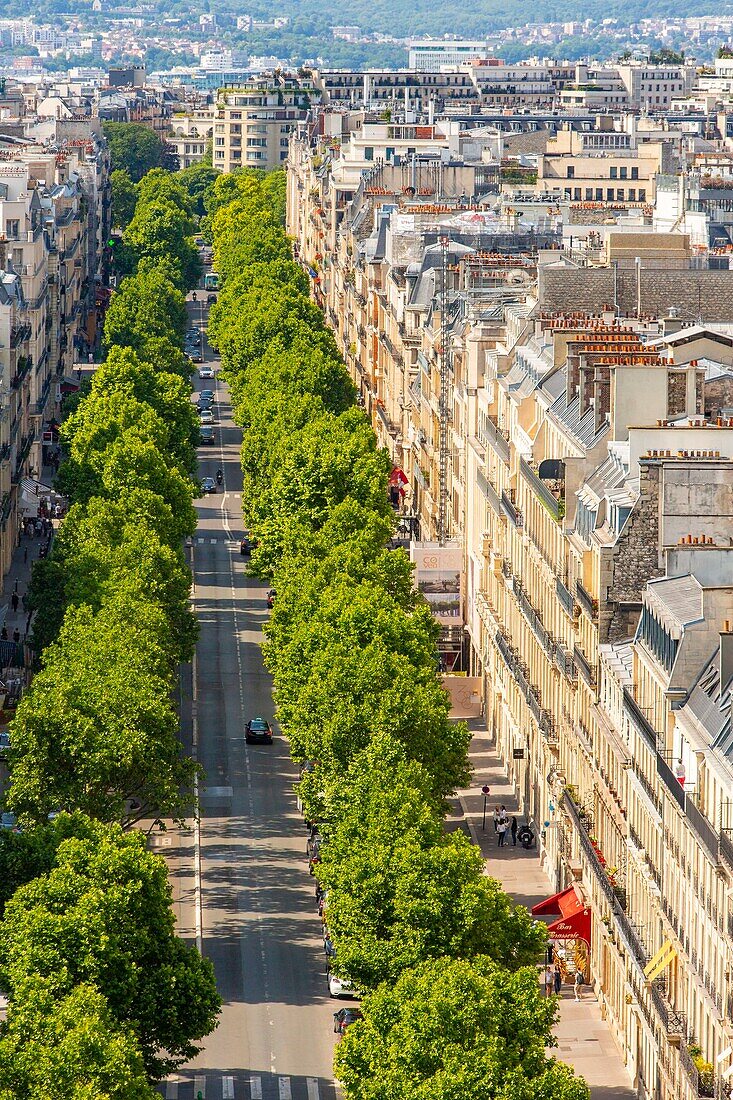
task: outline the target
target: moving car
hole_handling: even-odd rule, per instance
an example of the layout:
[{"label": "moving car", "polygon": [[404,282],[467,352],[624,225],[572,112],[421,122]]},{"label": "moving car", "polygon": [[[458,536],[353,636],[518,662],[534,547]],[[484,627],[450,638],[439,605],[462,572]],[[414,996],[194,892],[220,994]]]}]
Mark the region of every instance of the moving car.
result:
[{"label": "moving car", "polygon": [[213,367],[207,365],[203,365],[199,368],[198,373],[199,379],[203,380],[206,379],[212,379],[215,377],[215,373]]},{"label": "moving car", "polygon": [[249,720],[246,725],[245,730],[245,738],[247,743],[254,743],[258,742],[271,744],[273,739],[270,725],[268,721],[260,717],[256,717]]},{"label": "moving car", "polygon": [[200,424],[205,425],[210,425],[214,423],[214,418],[213,414],[210,409],[199,409],[199,416]]},{"label": "moving car", "polygon": [[206,409],[208,410],[212,408],[214,401],[213,397],[208,395],[199,395],[198,406],[198,410]]},{"label": "moving car", "polygon": [[276,597],[276,592],[274,589],[270,589],[267,593],[266,600],[268,610],[269,609],[273,609]]},{"label": "moving car", "polygon": [[214,293],[209,293],[207,296],[207,304],[210,305],[215,304],[217,300],[217,295]]},{"label": "moving car", "polygon": [[200,438],[200,444],[206,446],[211,446],[215,445],[215,439],[213,426],[207,425],[202,425],[199,430]]},{"label": "moving car", "polygon": [[215,393],[212,389],[205,388],[198,392],[199,402],[203,399],[207,399],[213,401],[215,398]]},{"label": "moving car", "polygon": [[188,330],[185,338],[187,342],[197,346],[201,344],[201,334],[199,328],[193,328]]},{"label": "moving car", "polygon": [[210,477],[204,477],[201,482],[201,486],[202,492],[208,494],[217,492],[217,485],[215,480]]},{"label": "moving car", "polygon": [[348,979],[338,977],[328,970],[328,981],[329,995],[334,998],[356,998],[358,995],[355,990],[353,984]]},{"label": "moving car", "polygon": [[360,1009],[356,1008],[343,1008],[334,1013],[334,1033],[343,1036],[348,1027],[362,1018],[362,1013]]},{"label": "moving car", "polygon": [[186,344],[185,353],[193,362],[203,362],[203,356],[201,348]]},{"label": "moving car", "polygon": [[257,544],[256,539],[252,538],[250,532],[245,531],[240,542],[240,554],[244,557],[249,557],[251,553],[256,547]]}]

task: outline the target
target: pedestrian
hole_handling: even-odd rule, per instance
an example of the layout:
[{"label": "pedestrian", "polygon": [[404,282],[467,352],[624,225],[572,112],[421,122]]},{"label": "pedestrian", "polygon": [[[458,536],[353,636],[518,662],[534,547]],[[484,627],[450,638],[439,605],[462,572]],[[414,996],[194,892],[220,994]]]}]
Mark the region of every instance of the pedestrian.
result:
[{"label": "pedestrian", "polygon": [[500,812],[498,807],[495,807],[493,813],[493,818],[494,830],[496,834],[498,831],[498,824],[500,816]]},{"label": "pedestrian", "polygon": [[13,591],[11,598],[11,602],[13,613],[16,614],[18,609],[19,603],[19,599],[18,595],[16,591]]},{"label": "pedestrian", "polygon": [[7,627],[4,625],[0,631],[0,640],[4,641],[8,641],[8,634]]},{"label": "pedestrian", "polygon": [[556,962],[554,969],[554,991],[556,995],[560,995],[562,984],[562,974],[559,962]]},{"label": "pedestrian", "polygon": [[18,629],[16,628],[13,633],[13,642],[17,645],[20,641],[20,633]]},{"label": "pedestrian", "polygon": [[580,994],[585,980],[581,970],[577,968],[574,979],[574,993],[576,1002],[581,1000]]},{"label": "pedestrian", "polygon": [[27,544],[24,549],[24,564],[27,564],[28,558],[28,549]]},{"label": "pedestrian", "polygon": [[17,579],[14,584],[14,590],[17,594],[19,583]]},{"label": "pedestrian", "polygon": [[512,815],[511,819],[510,826],[512,841],[512,845],[516,847],[517,839],[517,831],[518,825],[516,816]]},{"label": "pedestrian", "polygon": [[554,972],[552,968],[548,966],[544,973],[545,996],[548,997],[552,995],[554,988]]},{"label": "pedestrian", "polygon": [[507,829],[507,822],[506,818],[500,818],[497,824],[498,847],[504,846],[504,842]]}]

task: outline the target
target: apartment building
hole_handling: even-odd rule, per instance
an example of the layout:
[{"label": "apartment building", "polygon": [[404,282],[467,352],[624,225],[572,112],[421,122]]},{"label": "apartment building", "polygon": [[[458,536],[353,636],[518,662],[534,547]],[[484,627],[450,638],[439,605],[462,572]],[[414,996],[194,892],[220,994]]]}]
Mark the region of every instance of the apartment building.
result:
[{"label": "apartment building", "polygon": [[591,133],[561,128],[555,136],[548,139],[544,154],[538,158],[536,190],[543,192],[557,191],[565,198],[576,202],[645,204],[655,201],[657,175],[670,170],[672,147],[661,134],[658,141],[638,142],[634,126],[625,131],[619,131],[607,124]]},{"label": "apartment building", "polygon": [[282,167],[288,156],[289,135],[306,116],[313,92],[311,84],[286,74],[252,79],[235,86],[220,88],[214,115],[213,166],[227,173],[243,167],[270,169]]},{"label": "apartment building", "polygon": [[95,340],[95,282],[109,227],[109,160],[103,141],[72,138],[50,150],[45,145],[0,145],[0,364],[0,569],[7,569],[23,516],[22,484],[25,478],[40,479],[52,419],[58,418],[57,389],[59,379],[72,371],[77,356]]},{"label": "apartment building", "polygon": [[202,161],[207,149],[207,144],[212,143],[214,126],[214,106],[197,109],[190,113],[175,113],[171,119],[171,129],[166,138],[167,143],[171,149],[179,169],[187,168]]},{"label": "apartment building", "polygon": [[[293,139],[288,167],[288,224],[317,300],[333,328],[380,441],[392,457],[398,531],[406,540],[448,544],[461,558],[463,618],[442,630],[440,646],[447,667],[461,667],[479,687],[485,717],[557,892],[536,910],[564,918],[554,946],[567,971],[580,965],[593,983],[640,1097],[673,1100],[725,1095],[733,1059],[733,842],[730,702],[733,685],[733,426],[732,341],[728,332],[733,272],[692,269],[687,238],[665,235],[617,224],[606,231],[604,262],[584,262],[564,233],[580,233],[592,253],[600,230],[571,224],[575,196],[534,195],[534,203],[483,192],[479,165],[428,162],[339,165],[346,153],[304,133]],[[638,168],[632,184],[652,187],[652,163],[663,164],[663,148],[623,142],[593,159],[609,168]],[[702,324],[682,306],[694,298]],[[585,151],[566,137],[568,158]]]}]

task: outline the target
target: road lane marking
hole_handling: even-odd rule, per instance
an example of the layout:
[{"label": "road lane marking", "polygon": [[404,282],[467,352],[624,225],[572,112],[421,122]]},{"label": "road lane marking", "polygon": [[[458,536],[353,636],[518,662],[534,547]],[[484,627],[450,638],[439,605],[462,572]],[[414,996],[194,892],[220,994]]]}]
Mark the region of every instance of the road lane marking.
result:
[{"label": "road lane marking", "polygon": [[[202,875],[200,808],[199,769],[195,770],[193,783],[194,805],[194,899],[195,935],[197,950],[202,953],[203,946]],[[198,653],[195,645],[192,660],[192,702],[191,711],[192,733],[192,759],[198,763],[199,740],[198,735],[198,691],[197,687],[198,665]],[[195,553],[192,545],[191,550],[191,572],[195,591]],[[194,614],[196,610],[195,596],[194,598]]]},{"label": "road lane marking", "polygon": [[224,1076],[222,1080],[222,1100],[234,1100],[234,1078],[231,1076]]},{"label": "road lane marking", "polygon": [[233,788],[230,786],[204,786],[201,792],[201,797],[224,798],[229,798],[233,797]]},{"label": "road lane marking", "polygon": [[319,1100],[320,1095],[319,1090],[318,1080],[310,1077],[306,1079],[308,1100]]},{"label": "road lane marking", "polygon": [[210,544],[215,545],[218,541],[216,538],[210,538]]},{"label": "road lane marking", "polygon": [[290,1077],[279,1077],[278,1081],[279,1095],[279,1100],[292,1100],[291,1085]]},{"label": "road lane marking", "polygon": [[205,539],[202,537],[198,537],[197,539],[197,543],[200,545],[202,545],[205,543]]},{"label": "road lane marking", "polygon": [[205,1100],[206,1090],[206,1076],[194,1076],[194,1100],[198,1100],[199,1092],[204,1100]]},{"label": "road lane marking", "polygon": [[168,1080],[166,1083],[166,1100],[177,1100],[178,1096],[178,1087],[179,1083],[178,1080]]},{"label": "road lane marking", "polygon": [[251,1097],[251,1100],[262,1100],[262,1081],[260,1076],[252,1076],[249,1081]]}]

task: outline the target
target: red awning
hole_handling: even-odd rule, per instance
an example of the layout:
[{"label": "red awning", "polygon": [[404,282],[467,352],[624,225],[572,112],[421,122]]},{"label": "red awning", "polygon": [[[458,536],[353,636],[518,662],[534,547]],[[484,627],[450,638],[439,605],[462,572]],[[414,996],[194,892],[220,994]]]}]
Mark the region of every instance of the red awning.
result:
[{"label": "red awning", "polygon": [[570,887],[532,907],[532,915],[558,914],[560,919],[556,920],[548,925],[548,934],[551,939],[571,939],[580,938],[590,945],[591,933],[591,910],[579,898],[574,888]]}]

